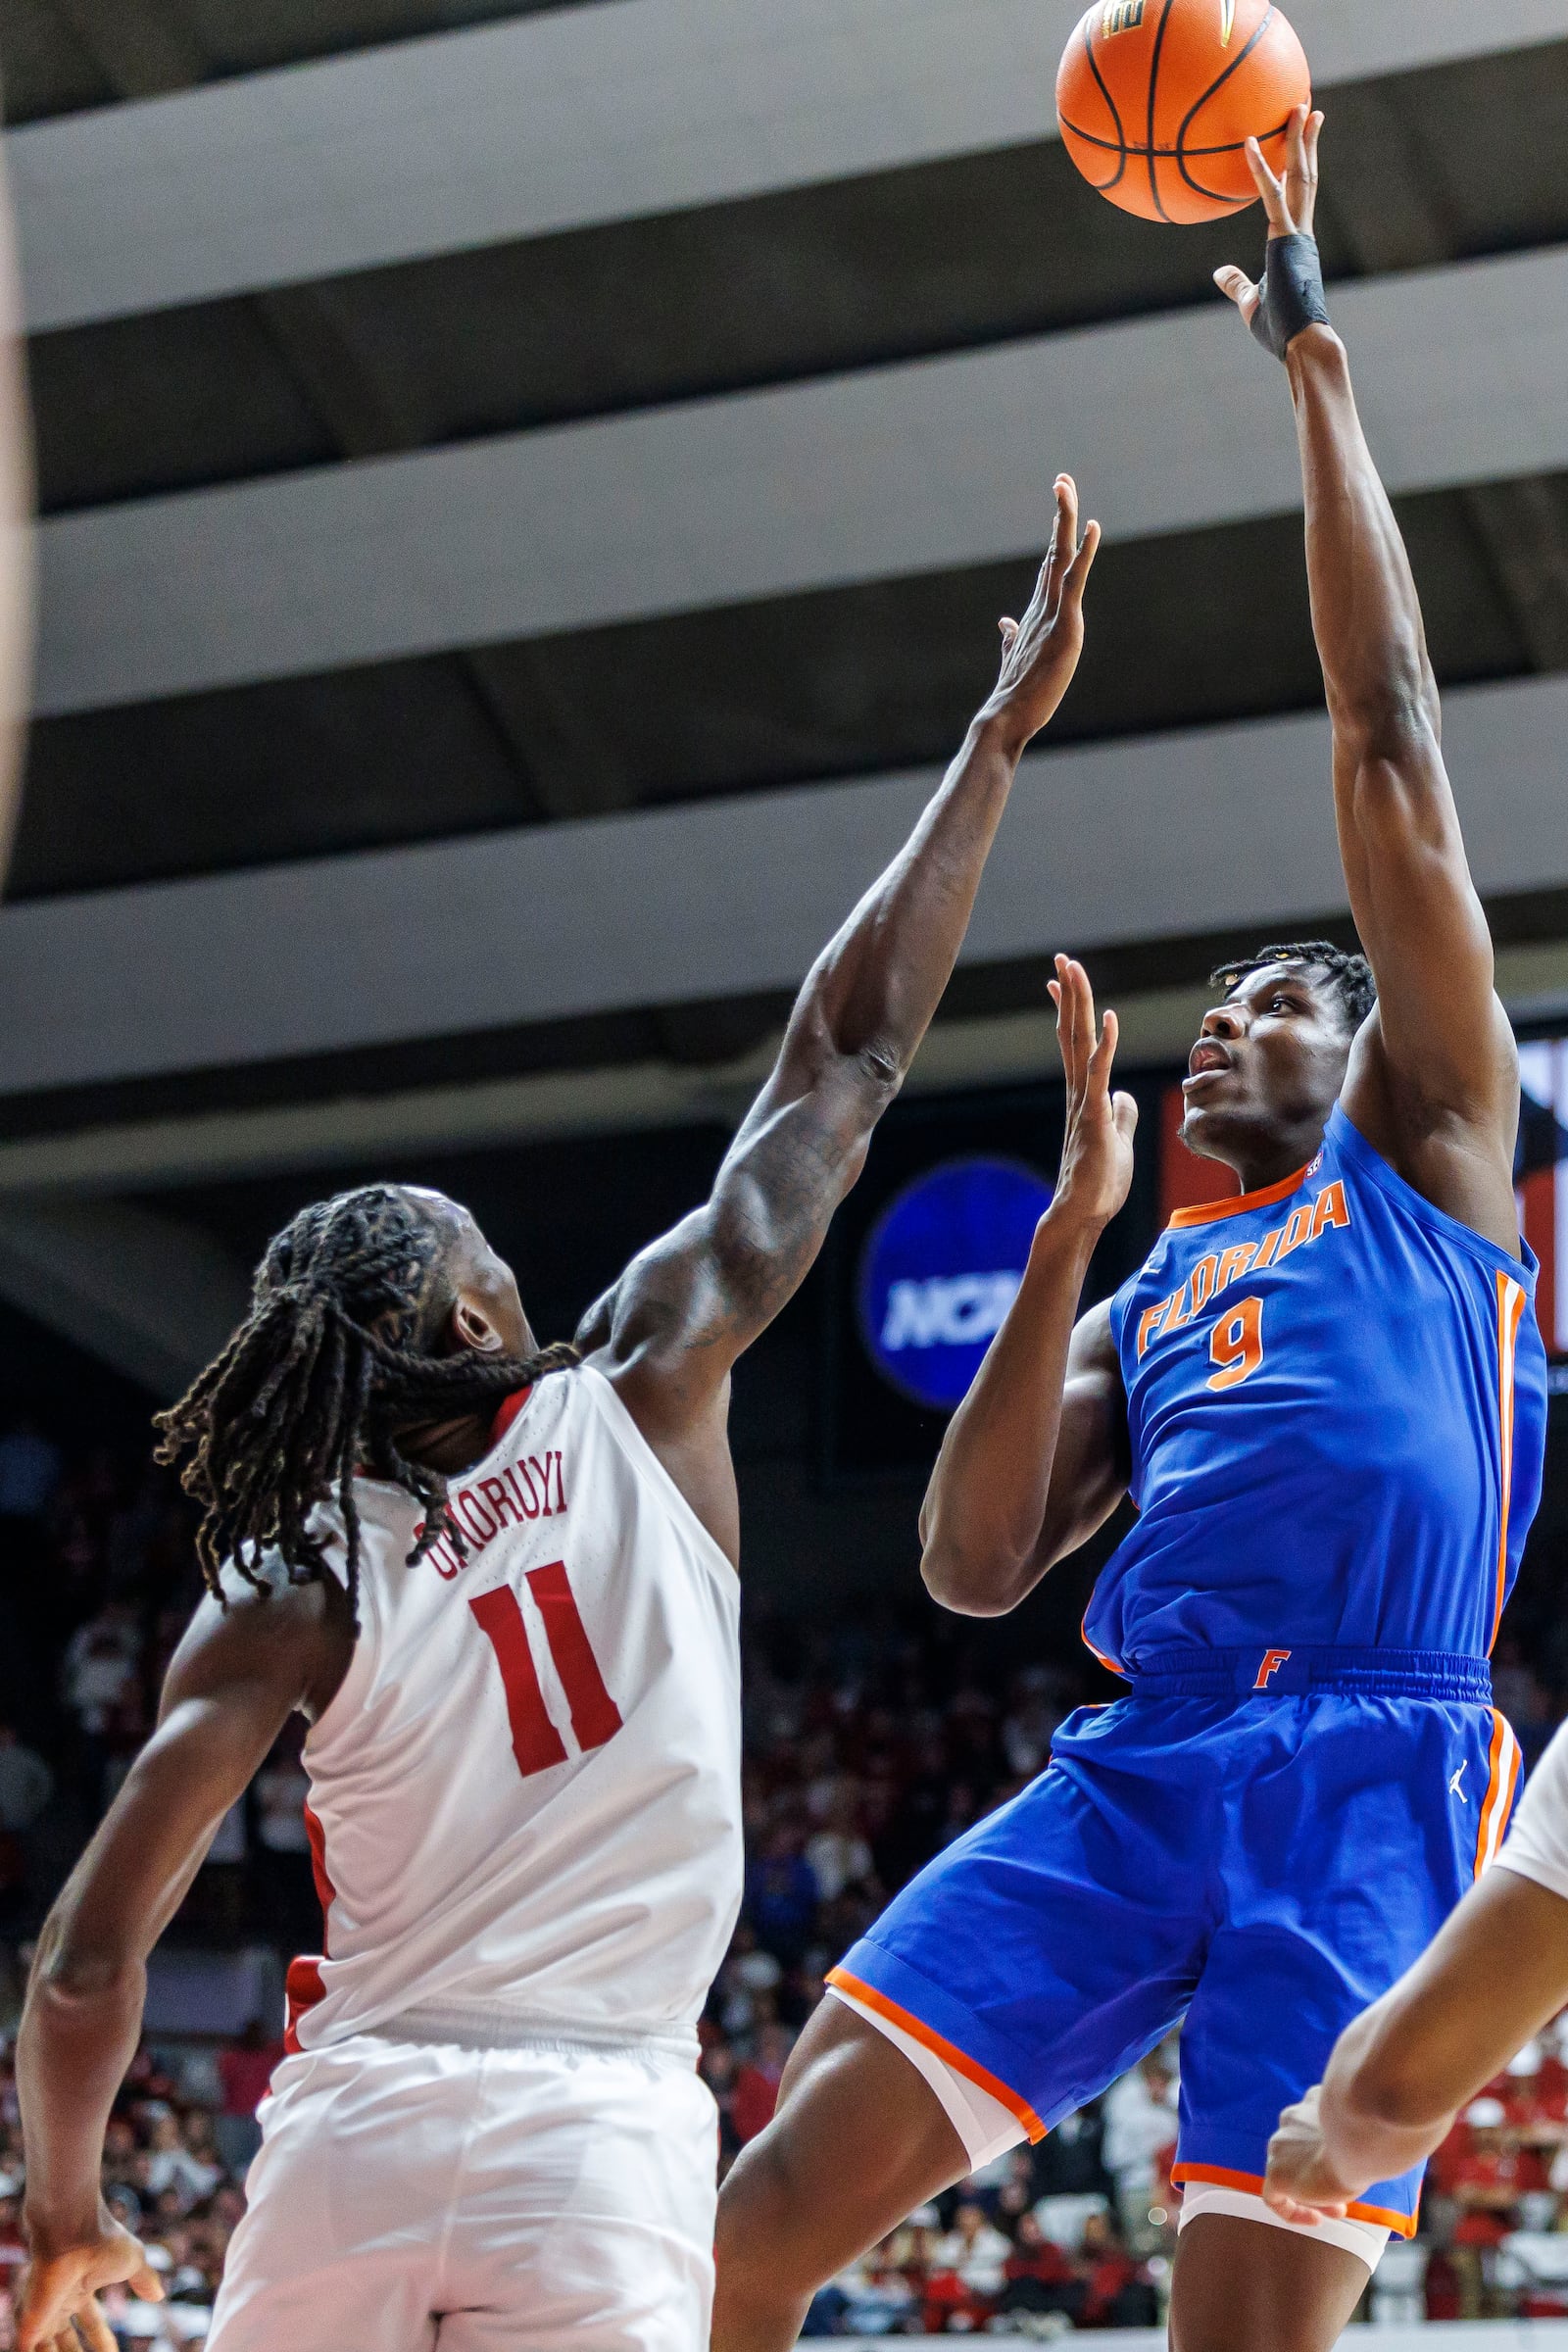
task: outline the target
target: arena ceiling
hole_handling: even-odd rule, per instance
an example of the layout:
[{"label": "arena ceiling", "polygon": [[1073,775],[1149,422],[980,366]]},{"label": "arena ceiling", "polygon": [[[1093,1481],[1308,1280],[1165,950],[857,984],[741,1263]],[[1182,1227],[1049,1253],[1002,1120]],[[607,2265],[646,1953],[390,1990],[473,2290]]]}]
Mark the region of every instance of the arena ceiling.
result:
[{"label": "arena ceiling", "polygon": [[[1209,285],[1217,261],[1255,257],[1256,219],[1178,233],[1125,219],[1084,188],[1049,129],[1052,72],[1076,0],[593,0],[548,8],[398,0],[7,0],[0,56],[24,255],[44,520],[38,710],[0,956],[10,1020],[0,1036],[0,1287],[72,1286],[89,1222],[133,1290],[176,1292],[178,1187],[261,1170],[358,1163],[368,1155],[724,1114],[760,1066],[789,983],[890,847],[991,678],[996,616],[1026,594],[1057,466],[1072,466],[1106,529],[1083,671],[1011,818],[925,1082],[1011,1074],[1045,1052],[1040,959],[1068,944],[1134,1001],[1134,1050],[1171,1051],[1216,943],[1274,922],[1341,919],[1287,404]],[[1320,234],[1370,424],[1415,556],[1472,844],[1520,1004],[1568,994],[1568,0],[1295,0],[1329,119]]]}]

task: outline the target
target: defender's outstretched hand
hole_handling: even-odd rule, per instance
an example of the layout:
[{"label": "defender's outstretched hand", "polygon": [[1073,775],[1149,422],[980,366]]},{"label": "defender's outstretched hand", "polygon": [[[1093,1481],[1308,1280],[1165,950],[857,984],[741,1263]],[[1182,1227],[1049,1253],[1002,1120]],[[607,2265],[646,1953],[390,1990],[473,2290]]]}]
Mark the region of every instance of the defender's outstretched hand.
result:
[{"label": "defender's outstretched hand", "polygon": [[[1325,116],[1302,105],[1294,110],[1287,132],[1287,167],[1283,178],[1274,175],[1255,138],[1247,143],[1249,165],[1268,217],[1270,243],[1293,236],[1313,236],[1318,184],[1318,142]],[[1227,265],[1214,272],[1216,285],[1236,305],[1245,323],[1250,328],[1263,296],[1263,281],[1254,282],[1238,267]]]},{"label": "defender's outstretched hand", "polygon": [[1030,604],[1021,621],[1010,618],[1001,620],[1004,655],[998,686],[978,718],[1002,720],[1014,756],[1049,722],[1063,698],[1075,672],[1084,643],[1083,595],[1101,539],[1101,525],[1095,520],[1088,523],[1080,545],[1078,491],[1071,475],[1061,474],[1054,484],[1056,510],[1051,544]]},{"label": "defender's outstretched hand", "polygon": [[1060,1170],[1052,1214],[1077,1218],[1098,1231],[1125,1204],[1131,1182],[1138,1110],[1131,1095],[1111,1092],[1110,1078],[1118,1038],[1117,1014],[1108,1009],[1098,1035],[1093,992],[1084,966],[1064,956],[1055,956],[1055,978],[1048,987],[1057,1010],[1057,1036],[1066,1078],[1067,1115]]}]

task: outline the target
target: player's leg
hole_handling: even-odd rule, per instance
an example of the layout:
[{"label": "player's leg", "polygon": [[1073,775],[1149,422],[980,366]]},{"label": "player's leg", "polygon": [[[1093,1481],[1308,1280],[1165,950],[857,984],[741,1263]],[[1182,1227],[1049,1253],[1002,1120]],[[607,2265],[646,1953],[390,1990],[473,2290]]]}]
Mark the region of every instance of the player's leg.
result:
[{"label": "player's leg", "polygon": [[1485,1790],[1494,1718],[1480,1707],[1329,1691],[1240,1711],[1230,1742],[1232,1794],[1222,1864],[1227,1917],[1213,1937],[1183,2032],[1181,2146],[1176,2176],[1185,2187],[1184,2223],[1173,2280],[1171,2333],[1178,2352],[1329,2352],[1395,2231],[1412,2233],[1420,2175],[1378,2183],[1344,2221],[1288,2226],[1260,2205],[1267,2145],[1281,2110],[1317,2080],[1339,2032],[1391,1985],[1424,1947],[1473,1876],[1483,1802],[1466,1810],[1453,1793],[1470,1777]]},{"label": "player's leg", "polygon": [[712,2352],[790,2352],[816,2288],[906,2219],[909,2212],[969,2173],[973,2159],[935,2091],[907,2056],[865,2018],[831,1996],[813,2014],[789,2061],[774,2121],[737,2159],[719,2200]]},{"label": "player's leg", "polygon": [[1210,2212],[1199,2214],[1181,2232],[1174,2266],[1170,2319],[1170,2352],[1329,2352],[1349,2321],[1372,2274],[1372,2257],[1362,2258],[1344,2245],[1326,2242],[1253,2219]]},{"label": "player's leg", "polygon": [[1201,1743],[1172,1741],[1173,1710],[1131,1703],[1080,1716],[1056,1735],[1052,1767],[1032,1788],[950,1846],[902,1893],[829,1980],[854,2016],[824,2004],[803,2037],[773,2122],[736,2166],[720,2199],[716,2352],[769,2352],[789,2344],[813,2291],[941,2187],[1092,2097],[1170,2029],[1197,1981],[1209,1932],[1201,1842],[1212,1834],[1213,1774],[1186,1770]]}]

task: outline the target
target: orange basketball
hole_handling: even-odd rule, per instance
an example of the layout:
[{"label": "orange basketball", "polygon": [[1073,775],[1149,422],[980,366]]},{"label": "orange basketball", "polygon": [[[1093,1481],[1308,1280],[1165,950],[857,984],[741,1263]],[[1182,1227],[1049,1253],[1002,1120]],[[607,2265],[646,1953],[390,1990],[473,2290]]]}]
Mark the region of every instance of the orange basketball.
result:
[{"label": "orange basketball", "polygon": [[1056,104],[1062,137],[1075,165],[1092,186],[1120,208],[1149,220],[1191,224],[1237,212],[1257,199],[1244,150],[1248,137],[1256,135],[1272,168],[1283,170],[1287,122],[1294,106],[1311,101],[1310,71],[1300,41],[1283,14],[1265,0],[1095,0],[1070,38],[1057,75]]}]

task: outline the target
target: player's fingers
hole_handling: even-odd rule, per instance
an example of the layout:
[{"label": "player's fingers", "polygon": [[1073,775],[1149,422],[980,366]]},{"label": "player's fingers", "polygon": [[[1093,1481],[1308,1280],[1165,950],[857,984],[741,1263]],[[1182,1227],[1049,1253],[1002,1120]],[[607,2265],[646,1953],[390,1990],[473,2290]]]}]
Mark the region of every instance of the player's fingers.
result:
[{"label": "player's fingers", "polygon": [[1259,288],[1239,267],[1226,266],[1214,270],[1214,283],[1236,305],[1245,322],[1249,325],[1260,298]]},{"label": "player's fingers", "polygon": [[1092,519],[1085,527],[1082,538],[1063,584],[1063,604],[1075,607],[1081,604],[1086,584],[1102,542],[1102,532],[1101,522]]},{"label": "player's fingers", "polygon": [[1076,1031],[1082,1082],[1086,1090],[1093,1090],[1096,1084],[1096,1057],[1098,1050],[1096,1011],[1092,987],[1085,967],[1074,959],[1071,964],[1076,1009]]},{"label": "player's fingers", "polygon": [[1302,145],[1303,171],[1308,183],[1315,187],[1319,174],[1319,142],[1326,118],[1321,110],[1311,112],[1304,125]]},{"label": "player's fingers", "polygon": [[1076,555],[1078,543],[1079,500],[1076,482],[1070,474],[1059,475],[1054,485],[1058,528],[1054,540],[1054,553],[1059,566],[1065,568]]},{"label": "player's fingers", "polygon": [[94,2295],[75,2315],[76,2330],[87,2352],[119,2352],[117,2341]]},{"label": "player's fingers", "polygon": [[1062,1053],[1070,1088],[1076,1092],[1082,1088],[1084,1056],[1081,1038],[1080,1008],[1072,959],[1062,956],[1055,959],[1060,986]]},{"label": "player's fingers", "polygon": [[1263,202],[1271,229],[1282,233],[1288,231],[1291,225],[1284,184],[1272,172],[1256,139],[1251,137],[1247,143],[1246,154],[1254,183]]},{"label": "player's fingers", "polygon": [[1112,1099],[1112,1110],[1118,1132],[1122,1140],[1130,1144],[1135,1137],[1139,1116],[1138,1104],[1132,1096],[1124,1092],[1117,1092]]},{"label": "player's fingers", "polygon": [[1305,130],[1310,109],[1304,104],[1299,104],[1292,110],[1287,126],[1287,170],[1304,176],[1305,167]]},{"label": "player's fingers", "polygon": [[[1103,1015],[1091,1058],[1091,1071],[1100,1092],[1108,1093],[1110,1071],[1114,1058],[1119,1031],[1117,1016],[1113,1010],[1107,1009]],[[1090,994],[1090,1036],[1094,1037],[1093,998]]]}]

